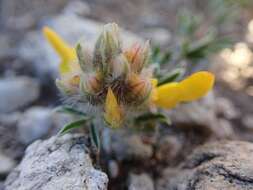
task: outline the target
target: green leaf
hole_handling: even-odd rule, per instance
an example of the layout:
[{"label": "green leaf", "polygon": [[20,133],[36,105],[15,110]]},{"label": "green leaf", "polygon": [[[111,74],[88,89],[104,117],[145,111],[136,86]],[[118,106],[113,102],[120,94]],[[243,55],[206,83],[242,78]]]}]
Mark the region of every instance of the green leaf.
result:
[{"label": "green leaf", "polygon": [[166,52],[163,54],[162,54],[161,58],[159,62],[161,63],[159,64],[165,64],[169,62],[172,56],[172,53],[168,51]]},{"label": "green leaf", "polygon": [[97,129],[94,125],[95,124],[91,123],[90,128],[90,132],[92,140],[98,150],[100,150],[100,140],[99,135]]},{"label": "green leaf", "polygon": [[208,52],[211,53],[216,53],[225,48],[227,48],[231,47],[232,43],[232,40],[231,39],[227,37],[222,37],[224,38],[218,38],[213,41],[209,46],[207,49]]},{"label": "green leaf", "polygon": [[157,58],[160,53],[160,51],[161,51],[159,46],[156,46],[152,48],[152,58]]},{"label": "green leaf", "polygon": [[61,106],[59,107],[58,107],[54,110],[57,112],[70,114],[77,115],[85,116],[87,114],[83,112],[72,107],[68,106]]},{"label": "green leaf", "polygon": [[158,64],[160,65],[165,64],[169,62],[172,56],[172,52],[170,50],[164,51],[166,52],[161,52],[161,50],[159,46],[154,46],[152,49],[152,53],[151,57],[152,63]]},{"label": "green leaf", "polygon": [[230,46],[231,44],[231,40],[228,38],[219,38],[214,34],[211,34],[207,35],[201,39],[193,43],[186,48],[184,48],[184,56],[189,59],[194,60],[206,58],[210,55],[214,53],[216,53],[222,49]]},{"label": "green leaf", "polygon": [[148,113],[144,114],[135,118],[135,121],[137,124],[143,122],[156,121],[167,124],[167,125],[171,125],[171,122],[169,118],[163,114],[161,113]]},{"label": "green leaf", "polygon": [[178,20],[178,33],[183,36],[186,37],[192,37],[198,28],[200,24],[201,20],[201,19],[200,15],[194,15],[193,13],[186,9],[183,9],[179,11]]},{"label": "green leaf", "polygon": [[195,59],[202,58],[206,56],[206,51],[209,46],[215,39],[216,35],[214,31],[210,31],[209,33],[197,41],[193,42],[184,48],[184,53],[183,51],[184,56],[190,59]]},{"label": "green leaf", "polygon": [[164,75],[159,79],[157,87],[158,86],[163,85],[163,84],[175,81],[177,79],[182,76],[185,72],[185,69],[181,68],[180,68],[173,70],[174,71],[168,73]]},{"label": "green leaf", "polygon": [[61,135],[65,134],[71,130],[74,129],[78,128],[83,127],[85,123],[89,120],[91,119],[89,118],[85,118],[78,120],[70,123],[66,125],[60,130],[59,134]]}]

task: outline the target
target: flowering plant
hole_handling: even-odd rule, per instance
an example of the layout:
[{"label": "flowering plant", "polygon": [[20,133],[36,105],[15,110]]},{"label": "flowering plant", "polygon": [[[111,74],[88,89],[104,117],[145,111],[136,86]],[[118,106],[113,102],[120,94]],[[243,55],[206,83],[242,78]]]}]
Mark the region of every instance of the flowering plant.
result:
[{"label": "flowering plant", "polygon": [[[137,43],[123,50],[118,27],[115,23],[111,23],[104,26],[102,31],[95,44],[94,50],[89,49],[78,43],[76,48],[72,48],[51,29],[47,27],[43,28],[43,33],[49,42],[61,58],[61,62],[59,66],[60,76],[56,81],[56,84],[66,100],[66,103],[72,105],[67,109],[79,113],[84,113],[89,119],[94,118],[103,118],[105,124],[112,128],[117,128],[130,123],[137,118],[152,118],[167,119],[162,113],[163,109],[169,109],[174,108],[177,104],[196,100],[206,95],[212,89],[214,82],[214,75],[206,71],[201,71],[193,74],[180,82],[176,82],[169,80],[159,81],[156,77],[151,61],[151,52],[149,40],[142,44]],[[84,120],[81,120],[64,127],[62,131],[64,133],[71,129],[81,125]],[[94,131],[94,125],[91,130]]]}]

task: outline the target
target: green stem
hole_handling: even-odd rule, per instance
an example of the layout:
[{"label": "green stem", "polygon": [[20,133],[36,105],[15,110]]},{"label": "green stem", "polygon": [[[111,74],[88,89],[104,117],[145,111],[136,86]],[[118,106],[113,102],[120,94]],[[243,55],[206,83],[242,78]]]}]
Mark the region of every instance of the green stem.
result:
[{"label": "green stem", "polygon": [[98,166],[100,162],[100,141],[99,134],[97,129],[92,122],[90,125],[90,133],[92,141],[94,144],[96,148],[95,153],[95,162]]}]

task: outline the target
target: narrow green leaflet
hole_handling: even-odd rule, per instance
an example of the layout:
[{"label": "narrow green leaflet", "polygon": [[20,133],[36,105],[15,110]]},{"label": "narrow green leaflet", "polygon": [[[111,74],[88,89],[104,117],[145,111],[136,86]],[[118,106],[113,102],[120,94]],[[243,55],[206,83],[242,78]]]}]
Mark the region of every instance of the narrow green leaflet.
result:
[{"label": "narrow green leaflet", "polygon": [[215,32],[214,31],[210,31],[208,34],[197,41],[191,43],[185,46],[183,54],[186,57],[190,59],[199,59],[205,57],[207,52],[206,51],[210,44],[215,40],[216,36]]},{"label": "narrow green leaflet", "polygon": [[181,36],[192,37],[198,28],[200,24],[201,20],[201,16],[200,15],[196,15],[192,13],[192,12],[184,8],[180,10],[178,16],[178,32]]},{"label": "narrow green leaflet", "polygon": [[163,114],[161,113],[148,113],[144,114],[136,118],[135,121],[136,123],[145,122],[154,121],[158,121],[162,123],[166,123],[167,125],[171,125],[171,122],[169,118]]},{"label": "narrow green leaflet", "polygon": [[153,63],[154,62],[156,62],[158,58],[161,51],[159,46],[154,46],[152,49],[152,55],[151,55]]},{"label": "narrow green leaflet", "polygon": [[232,40],[228,37],[224,37],[220,38],[216,38],[212,43],[210,43],[207,49],[207,51],[211,52],[212,53],[216,53],[225,48],[227,48],[231,47],[233,43],[232,44]]},{"label": "narrow green leaflet", "polygon": [[59,133],[61,135],[65,134],[71,130],[74,129],[78,128],[83,127],[85,123],[89,120],[91,119],[89,118],[84,118],[79,120],[78,120],[70,123],[64,126]]},{"label": "narrow green leaflet", "polygon": [[61,106],[55,109],[56,112],[66,113],[70,114],[77,115],[85,116],[87,114],[83,112],[72,107],[68,106]]},{"label": "narrow green leaflet", "polygon": [[90,128],[90,132],[92,140],[97,148],[99,151],[100,149],[100,140],[99,135],[97,129],[94,125],[95,124],[91,123]]},{"label": "narrow green leaflet", "polygon": [[168,50],[165,52],[161,52],[161,51],[160,47],[156,46],[154,48],[153,46],[151,58],[152,59],[152,63],[155,63],[161,65],[168,63],[171,59],[172,55],[172,52]]},{"label": "narrow green leaflet", "polygon": [[158,86],[162,85],[166,83],[172,82],[179,78],[180,77],[185,73],[185,69],[181,68],[180,68],[173,70],[173,71],[166,74],[162,77],[159,79]]},{"label": "narrow green leaflet", "polygon": [[159,62],[161,63],[159,64],[167,64],[170,60],[172,56],[172,52],[168,51],[162,54]]}]

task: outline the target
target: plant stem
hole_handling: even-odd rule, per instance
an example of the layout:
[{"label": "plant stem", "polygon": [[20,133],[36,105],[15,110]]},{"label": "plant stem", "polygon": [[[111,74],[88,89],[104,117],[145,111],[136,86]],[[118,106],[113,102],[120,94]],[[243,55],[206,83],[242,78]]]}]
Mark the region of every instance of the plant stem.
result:
[{"label": "plant stem", "polygon": [[90,125],[90,134],[92,142],[95,146],[94,145],[95,149],[95,162],[98,167],[100,164],[100,141],[99,134],[97,129],[92,122]]}]

